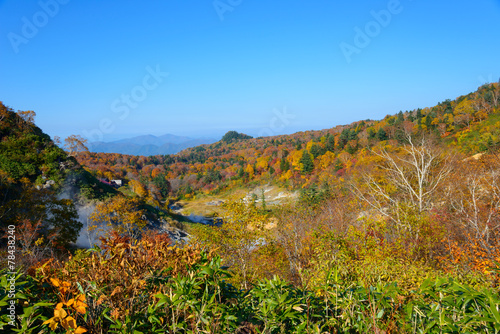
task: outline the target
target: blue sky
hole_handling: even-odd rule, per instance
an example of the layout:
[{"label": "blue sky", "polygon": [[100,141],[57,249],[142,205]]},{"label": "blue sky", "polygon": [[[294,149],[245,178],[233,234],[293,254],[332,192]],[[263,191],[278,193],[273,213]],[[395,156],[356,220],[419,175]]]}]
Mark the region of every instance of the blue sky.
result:
[{"label": "blue sky", "polygon": [[387,1],[277,0],[273,1],[253,0],[182,0],[120,0],[46,0],[38,1],[0,0],[0,101],[17,110],[34,110],[37,114],[36,122],[46,133],[63,137],[74,134],[107,141],[142,134],[167,134],[218,137],[231,129],[257,136],[327,128],[363,119],[379,119],[399,111],[434,105],[448,98],[452,99],[475,90],[479,85],[500,79],[500,0],[469,1],[393,0]]}]

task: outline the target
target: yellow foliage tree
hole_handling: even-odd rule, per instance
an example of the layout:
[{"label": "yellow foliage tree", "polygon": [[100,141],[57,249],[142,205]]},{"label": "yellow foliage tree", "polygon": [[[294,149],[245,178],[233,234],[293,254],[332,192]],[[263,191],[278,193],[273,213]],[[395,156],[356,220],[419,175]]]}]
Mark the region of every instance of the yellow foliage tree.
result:
[{"label": "yellow foliage tree", "polygon": [[250,179],[252,179],[254,175],[254,169],[252,165],[248,164],[246,168],[245,169],[245,170],[248,174]]},{"label": "yellow foliage tree", "polygon": [[143,198],[147,196],[148,194],[147,189],[138,181],[134,180],[130,180],[129,184],[132,189],[132,191],[136,193],[139,197]]},{"label": "yellow foliage tree", "polygon": [[466,123],[468,127],[475,111],[471,100],[467,99],[464,99],[456,106],[455,111],[455,116],[456,114],[455,120],[457,121]]},{"label": "yellow foliage tree", "polygon": [[320,158],[319,167],[323,170],[325,170],[330,166],[335,163],[335,154],[329,151],[328,151]]},{"label": "yellow foliage tree", "polygon": [[280,180],[282,181],[286,181],[290,179],[293,175],[293,172],[290,170],[287,171],[287,172],[280,176]]},{"label": "yellow foliage tree", "polygon": [[234,281],[246,289],[255,277],[256,273],[255,268],[250,265],[260,244],[265,244],[264,240],[269,233],[265,228],[268,216],[255,206],[246,204],[242,201],[228,201],[223,204],[222,208],[226,211],[226,217],[220,226],[214,226],[198,236],[200,242],[212,248],[217,248],[219,253],[228,263],[234,271]]},{"label": "yellow foliage tree", "polygon": [[95,210],[89,217],[89,231],[93,231],[99,234],[105,233],[110,230],[117,231],[118,233],[133,237],[137,237],[148,222],[142,219],[144,212],[140,207],[141,203],[138,199],[130,199],[120,196],[105,201],[98,204]]},{"label": "yellow foliage tree", "polygon": [[301,150],[293,150],[288,157],[289,161],[296,169],[300,169],[300,161],[302,157],[303,153],[303,151]]},{"label": "yellow foliage tree", "polygon": [[268,158],[264,156],[257,159],[256,167],[259,169],[266,170],[268,169]]},{"label": "yellow foliage tree", "polygon": [[311,140],[307,143],[306,147],[307,151],[311,152],[310,151],[311,149],[314,144],[313,140]]},{"label": "yellow foliage tree", "polygon": [[79,152],[83,152],[88,151],[88,147],[86,146],[87,140],[84,138],[78,135],[71,135],[64,140],[66,149],[69,153],[69,155],[74,155],[78,153]]}]

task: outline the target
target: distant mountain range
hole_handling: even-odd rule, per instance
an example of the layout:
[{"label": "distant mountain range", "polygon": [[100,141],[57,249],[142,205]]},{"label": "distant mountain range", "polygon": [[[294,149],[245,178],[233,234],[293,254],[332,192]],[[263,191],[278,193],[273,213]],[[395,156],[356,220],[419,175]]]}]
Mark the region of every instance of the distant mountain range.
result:
[{"label": "distant mountain range", "polygon": [[216,142],[216,139],[206,138],[200,138],[196,139],[188,137],[166,134],[161,136],[147,135],[139,136],[131,138],[118,140],[111,142],[94,142],[90,143],[89,148],[90,152],[115,153],[134,155],[142,155],[147,156],[156,155],[175,154],[187,148],[205,144],[210,144]]}]

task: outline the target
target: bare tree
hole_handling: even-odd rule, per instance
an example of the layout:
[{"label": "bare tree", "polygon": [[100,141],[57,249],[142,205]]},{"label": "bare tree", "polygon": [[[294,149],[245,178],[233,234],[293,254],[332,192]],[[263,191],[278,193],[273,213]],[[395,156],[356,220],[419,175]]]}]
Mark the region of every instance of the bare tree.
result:
[{"label": "bare tree", "polygon": [[449,202],[456,216],[456,221],[460,222],[467,230],[472,232],[474,236],[481,244],[484,249],[490,252],[495,245],[492,239],[500,230],[500,176],[498,171],[494,170],[485,170],[476,166],[472,162],[468,162],[468,167],[459,175],[457,175],[457,182],[455,182],[449,197]]},{"label": "bare tree", "polygon": [[321,208],[321,212],[318,217],[321,229],[335,232],[341,235],[345,235],[351,225],[355,224],[357,217],[357,212],[359,211],[359,207],[355,201],[352,201],[354,195],[350,194],[347,194],[343,196],[338,195],[333,198],[328,200]]},{"label": "bare tree", "polygon": [[54,136],[53,141],[53,142],[56,146],[60,146],[62,144],[61,139],[59,136]]},{"label": "bare tree", "polygon": [[305,214],[300,210],[292,210],[288,207],[282,207],[278,213],[278,222],[276,232],[277,241],[282,245],[289,263],[289,268],[293,279],[295,278],[299,284],[304,285],[307,280],[304,276],[304,270],[311,258],[305,254],[304,250],[306,249],[307,239],[306,237],[313,227],[303,222],[307,221],[310,223],[315,223],[314,219],[307,219]]},{"label": "bare tree", "polygon": [[493,85],[493,89],[491,90],[492,96],[492,102],[494,107],[498,106],[500,99],[500,79],[498,84],[491,84]]},{"label": "bare tree", "polygon": [[399,208],[403,205],[420,214],[429,210],[437,204],[435,196],[439,188],[450,175],[452,155],[438,148],[424,137],[416,142],[408,132],[404,135],[408,144],[392,152],[384,148],[379,151],[371,151],[374,155],[381,159],[381,163],[377,167],[382,175],[371,172],[362,174],[362,186],[354,186],[354,190],[357,195],[380,214],[407,228],[411,226],[406,226],[399,215]]}]

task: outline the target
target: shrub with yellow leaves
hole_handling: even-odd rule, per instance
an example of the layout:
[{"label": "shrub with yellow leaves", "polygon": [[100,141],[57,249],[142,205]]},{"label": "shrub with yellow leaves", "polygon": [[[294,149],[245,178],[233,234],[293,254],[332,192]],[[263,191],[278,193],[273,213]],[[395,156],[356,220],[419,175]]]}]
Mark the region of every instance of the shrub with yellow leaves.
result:
[{"label": "shrub with yellow leaves", "polygon": [[87,330],[81,326],[77,326],[76,319],[71,316],[70,317],[63,307],[64,303],[58,303],[54,311],[54,316],[43,323],[43,325],[48,324],[51,330],[55,330],[59,324],[65,329],[67,334],[79,334],[87,332]]},{"label": "shrub with yellow leaves", "polygon": [[66,334],[79,334],[87,332],[85,328],[78,326],[76,320],[79,314],[84,315],[88,306],[86,303],[86,298],[84,294],[79,294],[73,298],[67,299],[71,294],[71,283],[54,278],[50,278],[51,285],[56,288],[58,292],[58,296],[62,301],[57,304],[54,310],[54,316],[43,323],[44,325],[48,324],[51,330],[55,330],[60,325],[66,330]]}]

